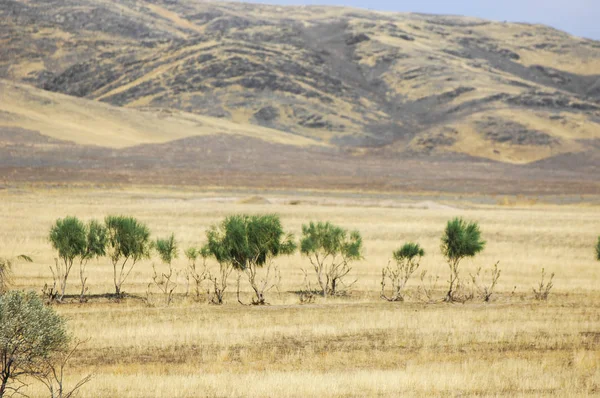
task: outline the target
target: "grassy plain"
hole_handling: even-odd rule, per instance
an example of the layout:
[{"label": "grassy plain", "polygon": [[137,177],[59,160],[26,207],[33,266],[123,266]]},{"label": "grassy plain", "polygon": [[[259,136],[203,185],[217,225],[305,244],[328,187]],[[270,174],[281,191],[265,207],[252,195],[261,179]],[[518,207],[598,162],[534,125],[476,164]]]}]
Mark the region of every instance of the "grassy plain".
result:
[{"label": "grassy plain", "polygon": [[[366,199],[349,194],[333,199],[318,194],[264,193],[269,202],[242,199],[252,194],[160,189],[35,189],[23,187],[0,190],[0,255],[31,254],[36,262],[15,265],[13,282],[17,288],[40,290],[51,278],[48,268],[54,256],[45,236],[55,218],[73,214],[85,219],[101,218],[108,214],[131,214],[147,223],[156,237],[174,232],[185,247],[203,242],[205,228],[233,212],[275,212],[281,215],[284,227],[298,235],[302,224],[309,220],[328,220],[362,232],[365,244],[365,259],[356,265],[353,274],[358,280],[348,296],[299,306],[298,294],[308,261],[298,255],[277,260],[283,274],[279,290],[266,295],[272,306],[241,307],[230,294],[224,306],[213,306],[178,295],[172,307],[164,307],[156,295],[152,307],[142,301],[151,278],[153,260],[138,264],[123,289],[134,296],[119,303],[98,297],[85,304],[71,303],[55,307],[68,318],[70,331],[87,342],[77,353],[69,376],[73,381],[93,372],[95,378],[81,390],[81,397],[113,396],[126,397],[253,396],[486,396],[589,396],[600,394],[600,267],[593,257],[593,246],[600,231],[600,207],[592,205],[552,205],[496,206],[463,200],[439,204],[433,196]],[[491,267],[499,259],[502,272],[497,294],[488,305],[475,301],[465,304],[424,304],[413,298],[402,304],[379,301],[380,273],[395,248],[408,239],[422,243],[427,253],[420,266],[431,274],[440,276],[438,297],[448,274],[439,250],[439,239],[446,221],[455,215],[479,221],[488,244],[482,255],[463,264],[465,277],[479,267]],[[90,294],[99,295],[112,292],[112,269],[106,258],[89,265]],[[554,288],[548,302],[535,302],[531,293],[543,267],[556,274]],[[78,293],[77,272],[70,279],[69,294]],[[44,393],[34,384],[29,391],[34,397]],[[181,257],[175,264],[181,271],[187,262]],[[408,289],[414,292],[419,282],[414,279]],[[186,291],[182,279],[178,294]],[[229,293],[235,291],[233,277]]]}]

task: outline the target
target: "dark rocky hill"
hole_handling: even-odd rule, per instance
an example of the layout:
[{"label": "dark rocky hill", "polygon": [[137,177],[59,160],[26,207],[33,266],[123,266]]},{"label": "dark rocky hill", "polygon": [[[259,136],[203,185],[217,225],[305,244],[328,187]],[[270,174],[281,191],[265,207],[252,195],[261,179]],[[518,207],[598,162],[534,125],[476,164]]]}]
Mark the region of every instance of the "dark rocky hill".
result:
[{"label": "dark rocky hill", "polygon": [[[140,138],[138,144],[195,136],[200,125],[219,135],[225,129],[251,135],[271,144],[279,131],[284,138],[294,135],[314,146],[387,159],[481,158],[511,164],[556,165],[562,170],[587,167],[597,159],[600,145],[600,42],[577,38],[546,26],[492,22],[468,17],[384,13],[337,7],[281,7],[227,2],[176,1],[176,0],[2,0],[0,3],[0,79],[151,115],[185,115],[176,124],[178,135],[163,128],[164,138],[149,141]],[[60,137],[60,127],[44,128],[44,121],[22,110],[28,105],[20,101],[20,112],[9,103],[18,96],[6,94],[6,105],[0,104],[0,126],[22,128],[50,136],[88,144],[84,133]],[[119,134],[110,134],[105,147],[121,147],[136,143],[135,133],[119,144]],[[142,125],[139,114],[126,124],[131,132]],[[107,109],[79,104],[79,108]]]}]

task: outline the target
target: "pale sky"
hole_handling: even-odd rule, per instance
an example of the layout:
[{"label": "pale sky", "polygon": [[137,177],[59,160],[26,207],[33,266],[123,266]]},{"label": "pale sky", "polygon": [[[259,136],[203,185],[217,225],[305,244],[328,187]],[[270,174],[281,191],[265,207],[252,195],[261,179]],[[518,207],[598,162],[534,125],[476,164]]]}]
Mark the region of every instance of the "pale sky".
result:
[{"label": "pale sky", "polygon": [[340,5],[386,11],[415,12],[438,14],[448,14],[472,16],[501,21],[539,23],[552,26],[578,36],[600,40],[600,0],[498,0],[494,1],[486,0],[250,0],[257,3],[291,5]]}]

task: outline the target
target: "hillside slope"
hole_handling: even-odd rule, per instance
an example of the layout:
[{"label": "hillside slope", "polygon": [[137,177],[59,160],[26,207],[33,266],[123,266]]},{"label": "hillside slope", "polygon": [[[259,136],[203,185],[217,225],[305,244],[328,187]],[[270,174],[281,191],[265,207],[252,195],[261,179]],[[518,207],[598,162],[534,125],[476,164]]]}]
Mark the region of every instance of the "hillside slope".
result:
[{"label": "hillside slope", "polygon": [[[143,115],[176,111],[184,113],[186,119],[205,116],[242,130],[248,129],[268,140],[275,139],[274,131],[285,132],[327,145],[357,148],[365,152],[397,153],[406,155],[456,153],[521,165],[574,153],[597,151],[600,134],[600,42],[580,39],[544,26],[493,22],[474,18],[376,12],[334,7],[283,7],[249,4],[162,0],[5,0],[0,3],[0,78],[32,84],[39,88],[112,105],[144,111]],[[174,128],[171,139],[197,134],[195,130]],[[57,127],[55,138],[73,139],[74,132],[61,137]],[[105,143],[122,133],[115,129]],[[25,127],[44,132],[41,124]]]},{"label": "hillside slope", "polygon": [[277,130],[172,110],[157,112],[124,108],[91,100],[54,93],[26,85],[0,80],[0,189],[18,182],[49,184],[122,184],[187,185],[207,187],[221,187],[365,191],[446,192],[457,194],[600,195],[600,146],[597,141],[590,141],[588,150],[582,153],[567,153],[525,165],[503,163],[450,152],[435,155],[411,152],[399,153],[392,148],[379,148],[366,151],[360,148],[338,147]]},{"label": "hillside slope", "polygon": [[193,136],[228,134],[258,138],[272,142],[295,146],[324,145],[310,139],[268,128],[249,124],[240,125],[226,120],[167,109],[159,111],[130,109],[113,106],[104,103],[46,91],[23,84],[0,80],[0,127],[15,128],[37,132],[49,137],[82,145],[93,145],[114,148],[122,148],[142,144],[163,143]]}]

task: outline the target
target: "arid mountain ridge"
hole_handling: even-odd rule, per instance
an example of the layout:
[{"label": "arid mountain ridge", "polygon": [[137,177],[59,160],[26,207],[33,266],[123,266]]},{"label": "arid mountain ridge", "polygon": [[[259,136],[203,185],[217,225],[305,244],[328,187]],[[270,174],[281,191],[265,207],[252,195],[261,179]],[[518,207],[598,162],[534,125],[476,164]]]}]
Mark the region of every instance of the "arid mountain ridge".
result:
[{"label": "arid mountain ridge", "polygon": [[[568,177],[569,181],[581,180],[586,192],[595,192],[600,149],[600,42],[574,37],[546,26],[495,22],[475,18],[378,12],[336,7],[283,7],[241,3],[161,0],[5,0],[0,3],[0,107],[0,125],[5,137],[15,137],[15,131],[48,136],[55,140],[111,148],[127,148],[142,144],[162,146],[187,140],[186,146],[228,141],[244,144],[233,136],[247,137],[249,142],[280,145],[306,153],[330,153],[342,164],[362,156],[387,162],[392,174],[394,162],[413,158],[425,163],[456,162],[466,165],[478,161],[500,169],[502,163],[520,165]],[[208,138],[226,133],[229,139]]]}]

